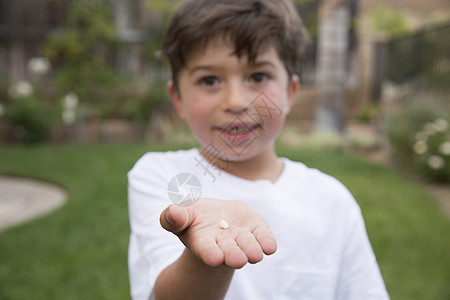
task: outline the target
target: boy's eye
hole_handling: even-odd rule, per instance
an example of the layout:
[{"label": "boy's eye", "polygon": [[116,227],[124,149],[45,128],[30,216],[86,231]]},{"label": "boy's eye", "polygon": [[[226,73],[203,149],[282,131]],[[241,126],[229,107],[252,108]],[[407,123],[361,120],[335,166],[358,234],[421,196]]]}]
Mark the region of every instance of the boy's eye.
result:
[{"label": "boy's eye", "polygon": [[205,76],[199,80],[199,83],[206,86],[212,86],[217,85],[219,81],[217,77],[213,76]]},{"label": "boy's eye", "polygon": [[256,83],[260,83],[264,82],[268,79],[268,75],[264,73],[255,73],[251,75],[251,81]]}]

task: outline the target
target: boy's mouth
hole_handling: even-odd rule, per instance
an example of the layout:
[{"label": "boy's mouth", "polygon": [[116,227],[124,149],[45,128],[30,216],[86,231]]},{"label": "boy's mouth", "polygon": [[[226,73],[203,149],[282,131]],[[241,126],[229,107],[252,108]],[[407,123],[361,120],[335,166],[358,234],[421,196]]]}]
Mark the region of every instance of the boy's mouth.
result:
[{"label": "boy's mouth", "polygon": [[255,130],[259,128],[260,126],[259,124],[249,123],[233,123],[222,126],[216,126],[215,129],[230,134],[240,134]]},{"label": "boy's mouth", "polygon": [[222,131],[224,131],[230,134],[241,134],[249,131],[249,128],[245,127],[241,127],[233,126],[234,127],[227,128]]},{"label": "boy's mouth", "polygon": [[248,141],[250,141],[257,137],[256,132],[259,128],[261,128],[260,124],[250,123],[233,123],[222,126],[218,126],[214,128],[220,132],[219,137],[228,143],[234,144],[237,143],[239,144]]}]

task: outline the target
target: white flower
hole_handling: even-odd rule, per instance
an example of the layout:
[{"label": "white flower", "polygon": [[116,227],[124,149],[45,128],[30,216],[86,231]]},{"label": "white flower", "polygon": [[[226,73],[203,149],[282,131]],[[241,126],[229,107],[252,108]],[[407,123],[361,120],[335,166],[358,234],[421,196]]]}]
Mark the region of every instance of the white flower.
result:
[{"label": "white flower", "polygon": [[29,82],[22,80],[23,81],[19,81],[11,86],[8,91],[9,95],[13,98],[24,97],[30,96],[33,92],[33,88],[31,84]]},{"label": "white flower", "polygon": [[74,110],[64,110],[62,113],[62,119],[64,123],[64,124],[69,125],[73,123],[76,119],[76,114]]},{"label": "white flower", "polygon": [[32,58],[28,63],[28,67],[31,72],[34,73],[38,75],[42,75],[47,73],[50,69],[51,64],[50,63],[48,59],[44,57],[35,57],[37,58]]},{"label": "white flower", "polygon": [[434,126],[437,131],[442,132],[446,131],[448,127],[448,122],[446,120],[442,119],[438,119],[434,122]]},{"label": "white flower", "polygon": [[419,140],[421,141],[418,141],[413,145],[413,149],[416,154],[421,155],[427,152],[428,151],[428,147],[425,141]]},{"label": "white flower", "polygon": [[432,135],[436,133],[436,127],[434,123],[426,123],[424,126],[424,131],[426,135]]},{"label": "white flower", "polygon": [[427,163],[430,168],[436,170],[442,169],[444,167],[445,163],[444,159],[442,157],[435,155],[433,155],[429,157]]},{"label": "white flower", "polygon": [[450,156],[450,141],[446,141],[441,144],[439,149],[440,153],[444,155],[445,156]]},{"label": "white flower", "polygon": [[65,109],[76,109],[78,105],[79,100],[77,95],[73,92],[69,92],[68,95],[67,93],[63,99],[63,105]]},{"label": "white flower", "polygon": [[418,132],[415,136],[416,141],[425,141],[423,142],[427,141],[427,137],[428,137],[426,133],[423,131],[419,131],[421,132]]},{"label": "white flower", "polygon": [[69,93],[65,95],[62,102],[63,102],[63,106],[62,119],[64,123],[64,124],[69,125],[73,123],[76,119],[78,104],[79,103],[78,96],[73,92],[69,92]]}]

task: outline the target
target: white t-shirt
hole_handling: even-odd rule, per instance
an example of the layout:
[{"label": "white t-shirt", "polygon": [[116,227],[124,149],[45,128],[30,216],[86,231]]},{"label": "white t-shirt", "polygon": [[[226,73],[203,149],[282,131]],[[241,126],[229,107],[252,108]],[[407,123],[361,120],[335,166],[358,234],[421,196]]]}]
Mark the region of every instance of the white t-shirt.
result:
[{"label": "white t-shirt", "polygon": [[[163,229],[159,222],[160,213],[172,203],[169,198],[168,189],[173,189],[168,183],[179,174],[186,173],[196,176],[201,186],[201,197],[241,201],[249,205],[266,220],[277,240],[277,250],[275,254],[265,257],[261,262],[254,265],[248,264],[235,272],[225,299],[239,300],[286,299],[315,299],[320,300],[335,299],[350,300],[389,299],[374,255],[368,239],[360,209],[349,191],[337,180],[314,169],[308,168],[301,163],[282,158],[284,170],[275,184],[267,180],[250,181],[232,175],[214,167],[201,157],[197,149],[163,153],[148,153],[141,158],[129,173],[129,208],[131,228],[129,251],[129,265],[131,293],[134,300],[150,299],[157,275],[181,255],[184,246],[175,235]],[[200,189],[195,190],[197,197]]]}]

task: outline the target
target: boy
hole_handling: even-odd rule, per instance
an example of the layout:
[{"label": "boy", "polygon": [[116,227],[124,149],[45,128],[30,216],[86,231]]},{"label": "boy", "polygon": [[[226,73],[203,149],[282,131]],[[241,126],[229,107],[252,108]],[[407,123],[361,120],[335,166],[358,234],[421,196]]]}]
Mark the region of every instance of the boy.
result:
[{"label": "boy", "polygon": [[[141,158],[129,173],[129,202],[131,229],[129,256],[130,280],[133,299],[321,299],[389,299],[367,236],[359,208],[349,192],[336,180],[316,170],[309,169],[301,163],[278,157],[274,150],[274,142],[283,124],[299,85],[294,69],[305,37],[301,22],[292,4],[287,0],[191,0],[183,3],[174,16],[169,26],[162,51],[170,60],[173,78],[168,85],[169,94],[179,115],[186,120],[200,145],[199,149],[162,153],[148,153]],[[180,205],[170,205],[170,200]]]}]

